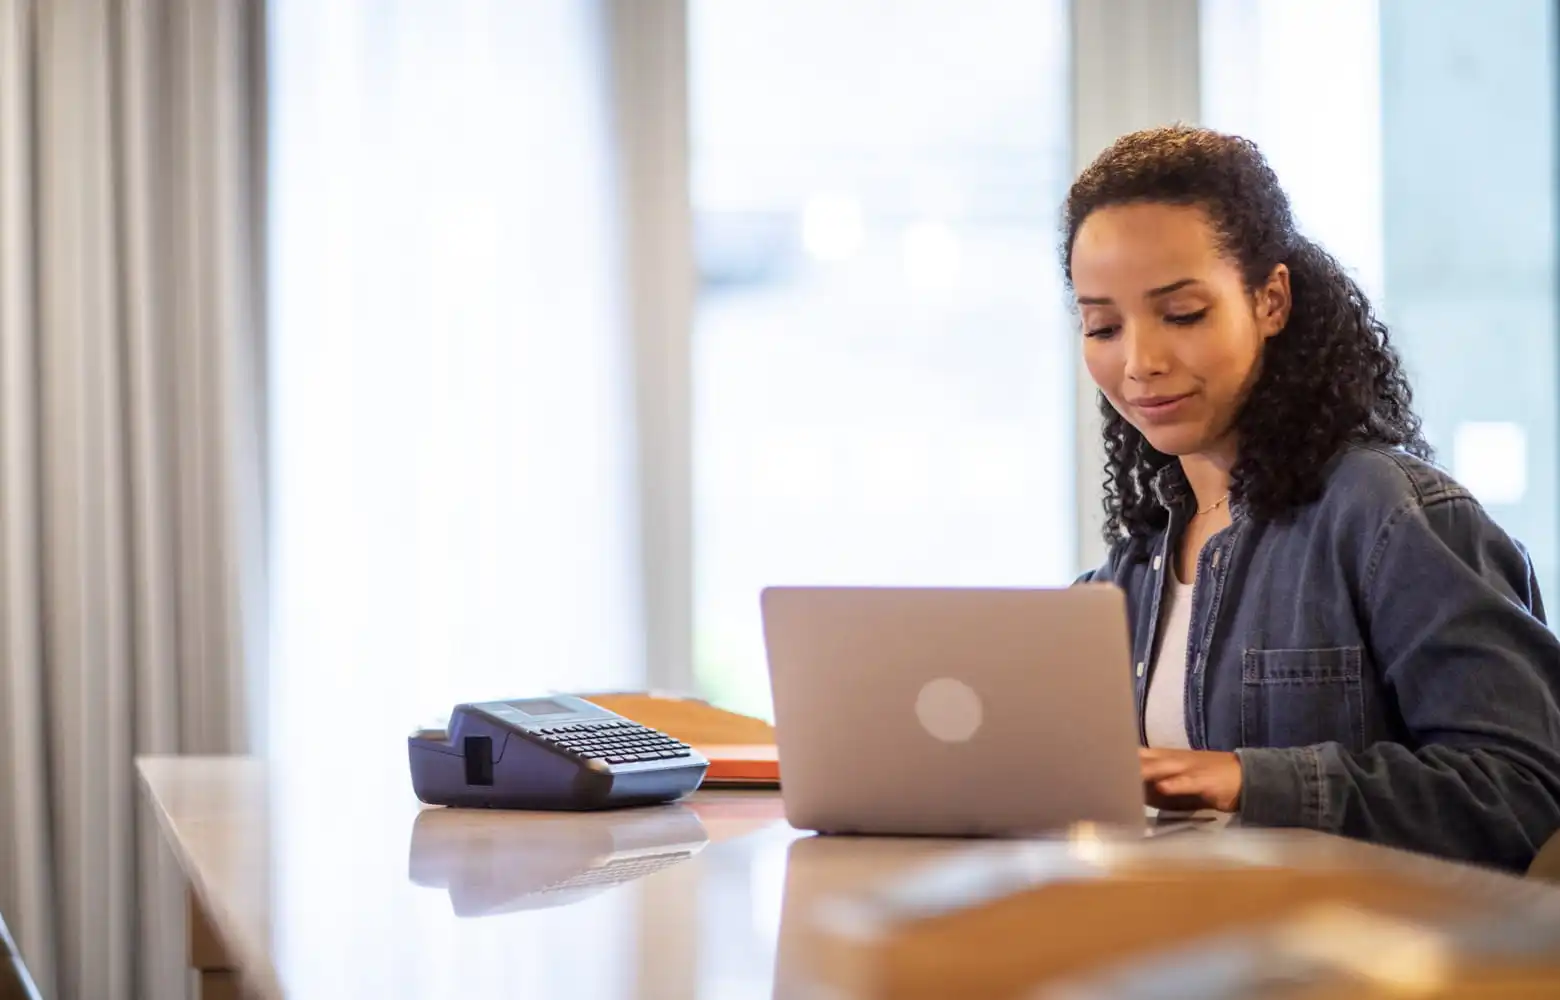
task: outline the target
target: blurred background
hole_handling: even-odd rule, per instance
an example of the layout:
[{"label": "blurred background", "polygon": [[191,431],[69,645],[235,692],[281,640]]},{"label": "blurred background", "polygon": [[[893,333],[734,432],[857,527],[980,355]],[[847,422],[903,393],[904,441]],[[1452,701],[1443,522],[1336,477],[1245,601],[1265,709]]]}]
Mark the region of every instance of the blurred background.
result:
[{"label": "blurred background", "polygon": [[[1059,208],[1071,178],[1120,133],[1183,120],[1256,139],[1288,188],[1303,228],[1352,269],[1393,328],[1440,459],[1531,552],[1544,590],[1560,594],[1555,2],[1537,0],[0,0],[0,759],[0,908],[50,997],[156,995],[153,961],[182,930],[179,887],[135,798],[132,758],[142,752],[307,754],[351,711],[357,748],[398,758],[405,734],[464,701],[569,691],[668,689],[770,717],[758,592],[774,583],[1062,586],[1101,561],[1098,423],[1058,265]],[[743,894],[707,902],[715,962],[755,962],[783,869],[778,855]],[[275,905],[308,910],[317,872],[285,872]]]},{"label": "blurred background", "polygon": [[1551,593],[1556,572],[1555,17],[1548,0],[1202,0],[1155,24],[1111,22],[1107,6],[1052,0],[700,0],[617,5],[564,0],[345,3],[273,0],[271,20],[271,264],[276,592],[272,720],[281,735],[335,696],[382,698],[395,726],[458,700],[539,690],[650,685],[692,690],[746,712],[769,713],[757,593],[774,583],[1061,585],[1098,560],[1094,423],[1080,418],[1075,327],[1059,281],[1057,211],[1071,176],[1110,136],[1172,113],[1257,140],[1287,185],[1304,228],[1342,259],[1375,297],[1407,358],[1439,456],[1529,548]]}]

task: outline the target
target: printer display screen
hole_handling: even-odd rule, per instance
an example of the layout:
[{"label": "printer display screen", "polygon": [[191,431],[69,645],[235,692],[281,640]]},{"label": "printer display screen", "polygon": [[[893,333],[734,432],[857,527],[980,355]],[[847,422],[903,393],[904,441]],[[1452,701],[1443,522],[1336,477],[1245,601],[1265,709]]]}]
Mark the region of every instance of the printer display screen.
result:
[{"label": "printer display screen", "polygon": [[571,708],[554,701],[543,699],[533,699],[509,702],[510,706],[530,716],[542,716],[562,714],[568,714],[575,711]]}]

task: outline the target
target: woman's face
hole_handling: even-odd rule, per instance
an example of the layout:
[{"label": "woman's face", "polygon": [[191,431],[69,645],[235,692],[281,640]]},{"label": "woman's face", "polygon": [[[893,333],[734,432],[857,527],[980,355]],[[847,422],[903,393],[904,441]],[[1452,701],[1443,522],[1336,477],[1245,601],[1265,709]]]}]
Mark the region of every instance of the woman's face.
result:
[{"label": "woman's face", "polygon": [[1074,241],[1071,258],[1073,282],[1082,321],[1085,361],[1090,373],[1113,407],[1161,453],[1178,456],[1232,451],[1231,426],[1258,373],[1264,341],[1279,332],[1287,319],[1290,301],[1287,268],[1280,264],[1255,296],[1247,294],[1238,265],[1220,254],[1212,225],[1202,208],[1139,202],[1099,209],[1087,216]]}]

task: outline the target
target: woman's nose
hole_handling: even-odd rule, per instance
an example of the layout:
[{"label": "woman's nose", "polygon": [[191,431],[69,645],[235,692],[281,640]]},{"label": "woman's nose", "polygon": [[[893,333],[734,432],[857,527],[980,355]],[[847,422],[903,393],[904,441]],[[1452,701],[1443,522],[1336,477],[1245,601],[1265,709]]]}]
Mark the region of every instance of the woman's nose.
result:
[{"label": "woman's nose", "polygon": [[1123,327],[1123,334],[1126,359],[1125,373],[1128,378],[1139,381],[1146,381],[1166,374],[1170,366],[1168,346],[1163,338],[1151,330],[1144,330],[1139,324]]}]

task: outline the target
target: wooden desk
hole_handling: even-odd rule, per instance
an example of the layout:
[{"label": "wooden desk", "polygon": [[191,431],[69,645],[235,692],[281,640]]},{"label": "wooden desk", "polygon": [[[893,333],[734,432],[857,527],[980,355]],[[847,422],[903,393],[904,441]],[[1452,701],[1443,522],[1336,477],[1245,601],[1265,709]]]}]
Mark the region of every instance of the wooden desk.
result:
[{"label": "wooden desk", "polygon": [[[969,841],[809,837],[785,825],[777,792],[701,792],[680,805],[602,813],[556,814],[425,809],[415,800],[401,762],[343,759],[264,763],[244,758],[149,758],[138,762],[145,790],[191,885],[191,964],[201,970],[205,997],[312,998],[573,997],[739,1000],[801,996],[827,957],[814,923],[821,899],[870,898],[876,888],[939,861],[1004,856],[1014,845],[973,846]],[[1316,834],[1301,835],[1306,851],[1360,856],[1373,866],[1376,849]],[[1167,860],[1205,832],[1160,837]]]}]

